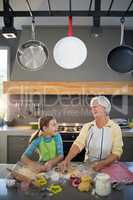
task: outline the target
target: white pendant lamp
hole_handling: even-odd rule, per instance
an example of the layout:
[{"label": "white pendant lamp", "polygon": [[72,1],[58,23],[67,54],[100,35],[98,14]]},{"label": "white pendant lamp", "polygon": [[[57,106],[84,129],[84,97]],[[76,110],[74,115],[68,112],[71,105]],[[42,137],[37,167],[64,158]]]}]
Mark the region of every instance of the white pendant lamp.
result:
[{"label": "white pendant lamp", "polygon": [[73,69],[78,67],[83,64],[86,59],[87,55],[87,49],[83,41],[78,38],[73,36],[72,25],[72,16],[69,16],[69,23],[68,36],[64,38],[63,38],[57,42],[54,48],[53,53],[54,58],[56,63],[63,68],[68,69]]}]

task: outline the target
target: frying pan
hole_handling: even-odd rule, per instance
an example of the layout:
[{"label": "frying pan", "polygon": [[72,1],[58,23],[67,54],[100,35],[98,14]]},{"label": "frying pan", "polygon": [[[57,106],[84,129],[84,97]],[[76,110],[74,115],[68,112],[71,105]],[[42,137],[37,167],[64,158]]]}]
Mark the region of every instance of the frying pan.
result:
[{"label": "frying pan", "polygon": [[48,50],[45,45],[41,42],[37,40],[35,40],[35,19],[33,15],[32,14],[29,2],[26,0],[26,2],[28,6],[29,11],[32,17],[32,40],[30,40],[26,42],[19,47],[17,51],[17,55],[16,55],[18,62],[23,69],[31,71],[36,71],[40,69],[44,66],[45,63],[47,63],[48,57]]},{"label": "frying pan", "polygon": [[59,40],[54,47],[53,54],[54,59],[57,64],[61,67],[65,69],[73,69],[78,67],[83,64],[87,57],[87,50],[86,46],[82,40],[74,36],[73,37],[72,22],[72,16],[69,16],[68,19],[69,24],[68,29],[68,36],[65,37]]},{"label": "frying pan", "polygon": [[132,71],[133,69],[133,48],[129,46],[125,45],[123,45],[124,32],[124,28],[125,20],[123,16],[120,20],[121,24],[121,37],[120,46],[115,47],[115,48],[110,51],[107,57],[107,63],[111,69],[117,72],[122,73],[127,73]]},{"label": "frying pan", "polygon": [[36,71],[42,68],[45,63],[47,62],[48,58],[48,51],[45,45],[41,42],[34,39],[33,39],[26,42],[20,46],[17,52],[17,58],[18,62],[23,69],[32,71]]}]

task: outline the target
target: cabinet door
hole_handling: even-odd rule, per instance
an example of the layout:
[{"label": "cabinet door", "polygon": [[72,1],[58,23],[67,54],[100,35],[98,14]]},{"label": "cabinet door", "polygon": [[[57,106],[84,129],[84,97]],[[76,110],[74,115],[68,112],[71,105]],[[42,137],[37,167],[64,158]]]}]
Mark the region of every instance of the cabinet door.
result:
[{"label": "cabinet door", "polygon": [[[29,136],[18,136],[10,135],[8,136],[7,137],[7,163],[15,163],[20,160],[20,158],[23,153],[27,147],[28,146]],[[38,156],[37,155],[33,155],[32,158],[32,159],[37,160],[38,158]]]},{"label": "cabinet door", "polygon": [[124,142],[123,153],[121,159],[121,161],[133,161],[133,137],[123,137],[123,144]]}]

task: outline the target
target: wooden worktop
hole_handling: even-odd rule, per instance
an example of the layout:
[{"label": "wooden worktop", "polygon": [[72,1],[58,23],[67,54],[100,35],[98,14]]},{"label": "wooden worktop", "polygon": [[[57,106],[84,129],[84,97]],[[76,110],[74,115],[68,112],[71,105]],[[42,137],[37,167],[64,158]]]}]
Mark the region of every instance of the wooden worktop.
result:
[{"label": "wooden worktop", "polygon": [[55,95],[53,94],[60,95],[97,95],[101,94],[108,95],[133,95],[133,82],[129,81],[124,81],[104,82],[95,82],[97,81],[91,82],[55,82],[35,81],[6,81],[4,82],[3,83],[3,92],[6,94],[44,94]]}]

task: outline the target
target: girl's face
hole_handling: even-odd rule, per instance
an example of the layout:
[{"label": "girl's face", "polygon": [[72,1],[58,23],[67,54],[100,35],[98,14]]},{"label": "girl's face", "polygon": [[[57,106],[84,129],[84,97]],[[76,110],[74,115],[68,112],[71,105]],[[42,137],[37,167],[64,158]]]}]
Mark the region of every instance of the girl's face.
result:
[{"label": "girl's face", "polygon": [[100,117],[101,116],[105,116],[105,108],[101,105],[97,103],[99,102],[94,101],[91,107],[91,111],[94,118]]},{"label": "girl's face", "polygon": [[43,128],[44,131],[47,132],[48,135],[53,135],[57,132],[58,128],[58,125],[55,119],[51,119],[53,120],[50,120],[48,126],[46,127],[45,125]]}]

